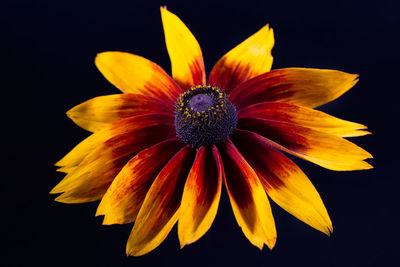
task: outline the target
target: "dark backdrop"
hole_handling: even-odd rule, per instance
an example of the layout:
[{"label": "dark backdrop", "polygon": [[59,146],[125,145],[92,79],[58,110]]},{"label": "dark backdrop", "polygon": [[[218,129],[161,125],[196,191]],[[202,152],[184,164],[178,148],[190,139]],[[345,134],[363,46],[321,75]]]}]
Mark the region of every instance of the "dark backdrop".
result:
[{"label": "dark backdrop", "polygon": [[[2,143],[3,160],[1,194],[1,239],[5,249],[1,262],[7,266],[280,266],[393,266],[397,264],[399,211],[398,204],[398,132],[399,62],[399,1],[393,1],[217,1],[3,1],[0,8],[1,37]],[[278,233],[278,240],[275,249],[259,251],[248,242],[236,224],[225,190],[215,222],[206,235],[197,242],[180,250],[175,227],[159,248],[147,255],[138,258],[125,256],[125,245],[132,225],[101,226],[102,219],[94,217],[97,203],[70,205],[54,202],[54,196],[47,194],[62,177],[52,165],[89,134],[73,124],[64,114],[69,108],[95,96],[117,93],[116,89],[104,79],[94,66],[94,58],[97,52],[112,50],[126,51],[141,55],[157,63],[169,72],[170,65],[164,42],[159,7],[165,4],[187,24],[201,45],[207,70],[227,51],[268,23],[274,28],[276,44],[273,50],[274,61],[273,68],[296,67],[330,68],[360,74],[360,83],[339,99],[323,107],[322,110],[346,119],[367,124],[374,135],[352,139],[376,157],[371,161],[375,169],[368,171],[340,172],[329,171],[297,159],[297,161],[315,185],[323,199],[333,222],[334,234],[328,237],[304,224],[274,205],[273,209]]]}]

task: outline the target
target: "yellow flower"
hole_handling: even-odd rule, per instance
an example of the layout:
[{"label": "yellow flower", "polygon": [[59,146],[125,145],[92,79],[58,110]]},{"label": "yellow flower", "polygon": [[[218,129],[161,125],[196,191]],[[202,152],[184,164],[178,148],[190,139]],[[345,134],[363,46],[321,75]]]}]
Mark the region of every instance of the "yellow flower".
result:
[{"label": "yellow flower", "polygon": [[355,85],[358,76],[334,70],[295,68],[270,70],[273,59],[270,52],[274,44],[273,30],[266,26],[224,55],[216,64],[207,79],[201,50],[195,38],[181,20],[165,8],[161,8],[166,43],[172,66],[172,78],[154,63],[140,56],[121,52],[105,52],[98,55],[95,62],[101,73],[124,94],[95,97],[73,108],[66,113],[77,125],[93,133],[56,164],[67,175],[50,193],[63,193],[55,200],[66,203],[79,203],[101,200],[96,215],[104,215],[104,224],[122,224],[135,222],[126,249],[127,255],[142,255],[156,248],[166,237],[177,221],[181,247],[196,241],[210,228],[217,212],[223,179],[228,192],[233,211],[239,225],[250,242],[261,249],[265,244],[272,249],[276,241],[276,229],[268,197],[300,220],[328,235],[332,230],[331,220],[317,191],[303,172],[281,150],[329,169],[339,171],[368,169],[373,167],[364,160],[372,157],[368,152],[343,138],[368,134],[364,125],[339,119],[313,109],[337,98]]}]

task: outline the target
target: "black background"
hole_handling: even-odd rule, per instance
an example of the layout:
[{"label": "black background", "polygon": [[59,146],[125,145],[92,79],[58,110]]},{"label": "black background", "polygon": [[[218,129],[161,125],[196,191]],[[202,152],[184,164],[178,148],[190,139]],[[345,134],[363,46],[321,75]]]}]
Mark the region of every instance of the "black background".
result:
[{"label": "black background", "polygon": [[[398,172],[399,70],[399,34],[400,18],[398,1],[210,1],[50,1],[3,1],[0,8],[1,24],[1,130],[3,134],[2,150],[1,217],[2,262],[6,266],[271,266],[393,266],[398,264],[399,237]],[[93,217],[98,203],[71,205],[54,202],[54,196],[47,194],[63,176],[52,165],[88,134],[73,124],[64,114],[69,108],[95,96],[119,92],[104,79],[94,66],[94,58],[97,52],[114,50],[125,51],[141,55],[157,63],[170,73],[170,65],[164,42],[159,7],[164,4],[185,22],[201,45],[207,71],[226,52],[269,22],[275,33],[274,68],[293,67],[329,68],[360,74],[360,81],[354,88],[339,99],[320,108],[336,116],[368,125],[373,135],[352,139],[376,157],[371,162],[376,168],[368,171],[340,172],[330,171],[300,160],[296,160],[317,188],[323,199],[333,222],[334,230],[332,237],[328,237],[304,224],[273,204],[273,208],[279,239],[274,249],[260,251],[248,242],[237,225],[224,190],[218,214],[213,225],[206,235],[197,242],[180,250],[175,227],[164,242],[153,252],[138,258],[125,256],[125,245],[132,225],[101,226],[102,218]]]}]

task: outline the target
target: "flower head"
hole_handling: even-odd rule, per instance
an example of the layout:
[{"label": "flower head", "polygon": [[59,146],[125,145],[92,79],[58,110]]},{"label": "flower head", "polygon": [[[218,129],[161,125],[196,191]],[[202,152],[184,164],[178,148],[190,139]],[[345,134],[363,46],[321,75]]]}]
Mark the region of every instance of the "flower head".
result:
[{"label": "flower head", "polygon": [[276,229],[268,197],[294,216],[316,229],[329,235],[332,230],[331,220],[317,191],[297,165],[281,152],[288,153],[329,169],[338,171],[368,169],[372,167],[364,160],[372,157],[369,153],[344,138],[368,134],[363,125],[333,117],[314,108],[336,99],[356,84],[358,76],[334,70],[295,68],[271,70],[272,61],[271,50],[274,44],[273,31],[267,25],[223,56],[216,64],[207,79],[201,50],[195,38],[181,20],[165,8],[161,8],[166,43],[172,66],[172,78],[156,64],[140,56],[122,52],[105,52],[98,55],[95,62],[101,74],[124,93],[93,98],[71,109],[67,114],[76,124],[93,133],[55,164],[67,175],[50,193],[63,193],[55,200],[67,203],[79,203],[101,200],[96,215],[104,215],[103,224],[122,224],[135,222],[126,249],[127,255],[142,255],[156,248],[165,238],[177,222],[181,247],[196,241],[210,228],[217,212],[223,179],[236,220],[250,242],[261,249],[265,244],[272,249],[276,241]]}]

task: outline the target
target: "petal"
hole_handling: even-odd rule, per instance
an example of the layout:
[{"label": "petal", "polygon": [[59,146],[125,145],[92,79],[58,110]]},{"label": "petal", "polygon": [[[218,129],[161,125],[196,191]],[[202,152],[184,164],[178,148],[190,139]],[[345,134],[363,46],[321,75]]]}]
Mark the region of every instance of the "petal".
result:
[{"label": "petal", "polygon": [[245,235],[252,244],[262,249],[264,242],[271,250],[276,243],[276,233],[275,224],[268,199],[260,181],[256,174],[237,149],[231,142],[225,142],[220,145],[220,151],[225,173],[224,178],[225,184],[227,189],[234,214],[238,223]]},{"label": "petal", "polygon": [[220,156],[216,147],[213,146],[208,148],[202,147],[197,151],[196,158],[187,179],[184,189],[180,211],[178,227],[178,232],[181,248],[186,245],[196,241],[208,231],[216,215],[220,198],[222,178],[222,170],[217,167],[222,165],[216,163],[221,161]]},{"label": "petal", "polygon": [[180,85],[182,89],[186,89],[194,85],[201,85],[206,83],[204,63],[201,50],[197,41],[193,35],[182,21],[175,15],[167,10],[165,6],[160,8],[165,36],[165,40],[171,63],[172,75],[175,81]]},{"label": "petal", "polygon": [[68,153],[60,160],[54,165],[60,167],[58,170],[59,171],[67,173],[76,168],[88,154],[96,148],[100,144],[104,142],[109,138],[111,138],[111,131],[105,130],[99,132],[91,135],[82,141],[77,145]]},{"label": "petal", "polygon": [[158,175],[151,187],[137,216],[136,221],[128,241],[126,251],[127,255],[139,256],[147,253],[156,248],[166,237],[178,219],[181,200],[186,179],[192,165],[194,158],[194,151],[190,146],[186,146],[179,151],[167,164]]},{"label": "petal", "polygon": [[[163,133],[165,132],[169,135],[174,136],[174,119],[170,116],[163,114],[147,114],[121,120],[93,134],[81,142],[59,161],[54,165],[65,168],[72,168],[78,166],[80,163],[92,150],[108,140],[112,140],[120,135],[128,137],[130,136],[125,132],[133,132],[142,128],[153,127],[159,125]],[[154,137],[152,132],[142,133],[139,131],[139,135],[142,139]]]},{"label": "petal", "polygon": [[368,158],[372,158],[371,154],[354,144],[343,138],[297,125],[270,120],[254,118],[241,118],[238,123],[238,128],[241,129],[252,131],[264,137],[264,141],[275,147],[299,157],[310,161],[328,169],[342,171],[351,170],[369,169],[373,167],[363,160]]},{"label": "petal", "polygon": [[229,93],[239,84],[249,79],[264,73],[270,71],[272,64],[273,58],[271,54],[271,50],[274,44],[274,39],[273,30],[267,25],[254,34],[223,56],[215,65],[210,74],[209,83],[218,86],[226,92]]},{"label": "petal", "polygon": [[122,52],[104,52],[97,55],[95,62],[97,67],[107,80],[123,92],[151,96],[161,100],[173,104],[181,92],[181,90],[177,84],[171,79],[160,66],[142,57],[128,53]]},{"label": "petal", "polygon": [[312,108],[325,104],[339,97],[355,85],[357,82],[358,75],[350,74],[344,72],[333,70],[310,69],[304,68],[286,68],[274,70],[254,78],[238,86],[230,96],[230,99],[235,105],[239,109],[246,106],[262,102],[284,102]]},{"label": "petal", "polygon": [[154,97],[137,94],[125,93],[127,94],[120,94],[101,96],[93,98],[74,107],[67,112],[68,117],[72,119],[77,125],[88,131],[95,132],[119,120],[130,117],[150,113],[161,113],[170,114],[170,116],[174,116],[174,110],[173,105],[166,105]]},{"label": "petal", "polygon": [[164,140],[175,136],[175,134],[171,120],[164,115],[160,114],[137,116],[122,120],[93,134],[78,145],[60,161],[56,165],[72,170],[67,175],[50,193],[64,193],[55,199],[58,201],[68,203],[79,203],[97,200],[103,196],[112,181],[125,164],[140,151]]},{"label": "petal", "polygon": [[306,223],[312,227],[328,235],[332,232],[332,224],[325,207],[318,193],[310,181],[297,165],[280,152],[265,142],[256,134],[250,132],[238,130],[236,133],[230,136],[231,139],[240,152],[257,174],[269,197],[280,206],[300,220]]},{"label": "petal", "polygon": [[103,224],[122,224],[134,221],[150,187],[156,177],[161,170],[174,155],[174,154],[184,146],[183,142],[175,138],[172,138],[157,144],[140,152],[127,163],[114,180],[103,197],[97,209],[96,215],[105,215]]},{"label": "petal", "polygon": [[356,123],[340,119],[329,115],[320,111],[314,110],[313,109],[299,106],[293,104],[276,102],[263,102],[249,106],[242,109],[238,112],[238,118],[251,117],[256,118],[273,120],[290,123],[314,129],[323,132],[343,137],[349,137],[360,136],[368,134],[369,132],[360,129],[366,129],[367,127],[361,124]]}]

